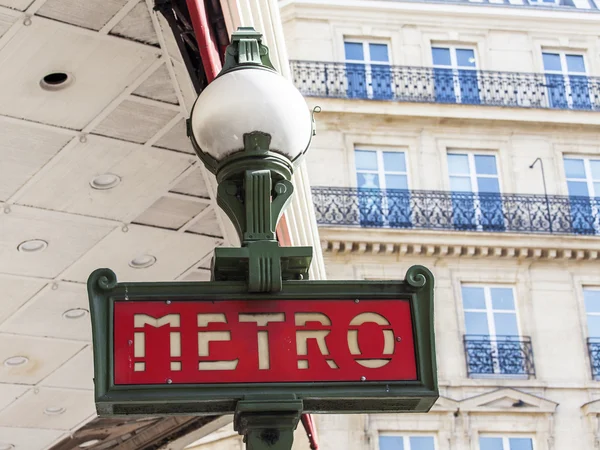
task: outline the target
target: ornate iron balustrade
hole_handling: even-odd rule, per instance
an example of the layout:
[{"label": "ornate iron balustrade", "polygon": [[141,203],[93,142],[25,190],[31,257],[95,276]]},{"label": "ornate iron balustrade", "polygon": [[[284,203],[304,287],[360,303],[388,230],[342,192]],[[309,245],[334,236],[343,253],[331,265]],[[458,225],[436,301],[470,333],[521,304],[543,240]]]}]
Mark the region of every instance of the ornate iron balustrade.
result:
[{"label": "ornate iron balustrade", "polygon": [[403,102],[418,102],[460,104],[511,107],[589,110],[600,111],[600,77],[533,73],[497,72],[491,71],[380,65],[372,64],[301,61],[290,61],[294,84],[305,96],[398,101]]},{"label": "ornate iron balustrade", "polygon": [[590,359],[592,375],[592,379],[600,379],[600,338],[588,338],[587,341],[589,355]]},{"label": "ornate iron balustrade", "polygon": [[468,376],[479,375],[518,375],[531,377],[535,376],[531,338],[523,336],[499,336],[493,337],[482,335],[464,335],[464,342]]},{"label": "ornate iron balustrade", "polygon": [[391,190],[331,187],[312,187],[317,224],[330,226],[420,229],[434,229],[463,231],[600,235],[600,198],[509,194],[493,194],[460,192]]}]

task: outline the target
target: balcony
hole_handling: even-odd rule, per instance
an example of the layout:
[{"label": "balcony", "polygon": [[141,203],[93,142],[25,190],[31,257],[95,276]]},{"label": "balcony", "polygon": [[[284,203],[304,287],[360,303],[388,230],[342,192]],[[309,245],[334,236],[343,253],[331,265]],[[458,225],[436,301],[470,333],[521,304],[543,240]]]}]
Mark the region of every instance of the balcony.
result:
[{"label": "balcony", "polygon": [[467,366],[467,373],[469,377],[488,376],[510,376],[531,377],[535,376],[531,338],[523,336],[497,336],[493,338],[483,335],[464,335],[464,343]]},{"label": "balcony", "polygon": [[301,61],[290,61],[294,84],[305,96],[424,103],[459,104],[486,106],[589,111],[600,111],[600,77],[576,76],[566,76],[554,74],[499,72],[475,70],[461,70],[399,66],[371,65],[348,63]]},{"label": "balcony", "polygon": [[600,235],[600,198],[532,195],[432,191],[365,189],[333,187],[313,187],[312,191],[317,223],[322,226],[441,230],[487,232],[538,233],[581,235]]},{"label": "balcony", "polygon": [[590,361],[592,374],[592,378],[595,380],[600,380],[600,338],[588,338],[587,342]]}]

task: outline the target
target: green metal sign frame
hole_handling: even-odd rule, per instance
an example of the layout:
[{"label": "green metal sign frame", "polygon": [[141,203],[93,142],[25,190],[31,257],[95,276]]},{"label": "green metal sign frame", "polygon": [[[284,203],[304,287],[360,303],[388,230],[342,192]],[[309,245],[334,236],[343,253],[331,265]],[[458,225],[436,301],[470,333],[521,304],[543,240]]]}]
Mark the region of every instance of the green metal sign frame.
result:
[{"label": "green metal sign frame", "polygon": [[[284,281],[282,291],[275,293],[248,293],[248,283],[235,281],[140,283],[117,283],[116,275],[109,269],[97,269],[88,278],[88,290],[92,323],[94,358],[95,398],[98,415],[103,416],[136,415],[140,416],[181,414],[207,415],[235,413],[238,402],[254,399],[287,399],[301,401],[305,413],[427,412],[438,398],[434,334],[433,305],[434,278],[430,271],[423,266],[413,266],[407,271],[405,280],[397,281]],[[410,301],[417,366],[417,381],[390,381],[287,383],[122,385],[114,384],[113,337],[113,316],[115,301],[165,301],[165,299],[176,301],[263,300],[315,300],[354,299],[358,300],[403,299]]]}]

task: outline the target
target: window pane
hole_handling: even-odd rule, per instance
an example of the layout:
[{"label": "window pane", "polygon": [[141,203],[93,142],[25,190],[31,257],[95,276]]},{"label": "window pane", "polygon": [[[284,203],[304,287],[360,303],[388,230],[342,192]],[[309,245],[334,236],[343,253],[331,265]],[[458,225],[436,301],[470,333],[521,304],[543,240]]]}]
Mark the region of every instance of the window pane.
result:
[{"label": "window pane", "polygon": [[569,181],[567,182],[569,195],[574,196],[589,196],[588,186],[586,182],[581,182]]},{"label": "window pane", "polygon": [[463,305],[464,309],[486,309],[484,292],[484,288],[480,287],[469,287],[463,286],[461,290],[462,294],[463,301]]},{"label": "window pane", "polygon": [[600,180],[600,160],[591,160],[589,161],[592,177],[592,179],[596,180]]},{"label": "window pane", "polygon": [[386,185],[386,189],[408,189],[407,176],[405,175],[386,175],[385,177]]},{"label": "window pane", "polygon": [[357,170],[377,170],[377,155],[375,151],[355,150],[355,162]]},{"label": "window pane", "polygon": [[370,58],[371,61],[384,62],[389,62],[388,48],[387,44],[369,44]]},{"label": "window pane", "polygon": [[370,173],[357,173],[357,184],[359,188],[378,188],[380,187],[378,175]]},{"label": "window pane", "polygon": [[403,440],[403,436],[379,436],[379,450],[404,450]]},{"label": "window pane", "polygon": [[414,436],[409,438],[410,442],[410,450],[434,450],[434,438],[431,436]]},{"label": "window pane", "polygon": [[451,66],[450,50],[447,48],[432,47],[432,56],[434,65]]},{"label": "window pane", "polygon": [[492,305],[493,309],[498,310],[514,310],[513,290],[510,288],[490,288],[490,290],[492,301]]},{"label": "window pane", "polygon": [[456,49],[457,65],[460,67],[475,67],[476,65],[474,50],[470,49]]},{"label": "window pane", "polygon": [[544,70],[550,71],[560,71],[562,70],[560,58],[559,54],[551,53],[543,53],[543,62]]},{"label": "window pane", "polygon": [[583,290],[586,312],[600,312],[600,290],[590,289],[585,289]]},{"label": "window pane", "polygon": [[496,437],[479,437],[479,444],[480,450],[503,450],[502,438]]},{"label": "window pane", "polygon": [[475,155],[474,159],[475,159],[476,174],[493,175],[497,174],[496,160],[495,156],[491,155]]},{"label": "window pane", "polygon": [[583,159],[564,158],[564,163],[565,173],[567,178],[585,178],[585,171]]},{"label": "window pane", "polygon": [[406,172],[405,154],[402,152],[383,152],[384,170],[390,172],[388,171],[399,172]]},{"label": "window pane", "polygon": [[587,315],[587,319],[588,331],[589,337],[596,337],[600,338],[600,316],[598,315]]},{"label": "window pane", "polygon": [[592,195],[595,197],[600,197],[600,182],[596,182],[598,183],[593,183],[593,187],[594,191]]},{"label": "window pane", "polygon": [[448,153],[448,161],[449,173],[452,175],[461,175],[470,174],[468,156],[464,154],[454,154]]},{"label": "window pane", "polygon": [[509,449],[512,450],[533,450],[532,439],[530,438],[509,438]]},{"label": "window pane", "polygon": [[470,178],[466,177],[450,177],[450,187],[451,191],[456,192],[472,192],[471,183]]},{"label": "window pane", "polygon": [[566,55],[567,68],[569,72],[584,73],[586,72],[584,58],[582,55]]},{"label": "window pane", "polygon": [[477,177],[478,192],[487,193],[499,193],[500,191],[499,182],[497,178],[485,178]]},{"label": "window pane", "polygon": [[517,326],[516,315],[513,313],[494,313],[494,320],[496,331],[496,336],[517,336],[519,335]]},{"label": "window pane", "polygon": [[363,44],[361,43],[356,43],[344,42],[345,50],[345,56],[347,60],[356,60],[363,61],[364,57]]},{"label": "window pane", "polygon": [[465,326],[467,335],[484,335],[488,336],[490,334],[489,331],[487,319],[487,314],[484,312],[465,312]]}]

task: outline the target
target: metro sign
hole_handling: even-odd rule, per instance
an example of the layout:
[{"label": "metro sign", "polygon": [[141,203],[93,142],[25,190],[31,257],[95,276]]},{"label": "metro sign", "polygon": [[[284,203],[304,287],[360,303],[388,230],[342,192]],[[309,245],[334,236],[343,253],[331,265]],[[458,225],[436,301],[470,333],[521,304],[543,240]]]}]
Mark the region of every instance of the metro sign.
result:
[{"label": "metro sign", "polygon": [[406,281],[341,282],[303,281],[285,282],[283,291],[277,294],[248,294],[244,283],[218,282],[196,283],[117,283],[114,273],[107,269],[95,270],[88,282],[92,316],[97,410],[100,415],[147,414],[205,414],[234,413],[236,402],[253,395],[285,394],[303,400],[305,412],[427,411],[437,399],[432,307],[433,279],[428,270],[416,265],[408,271]]}]

